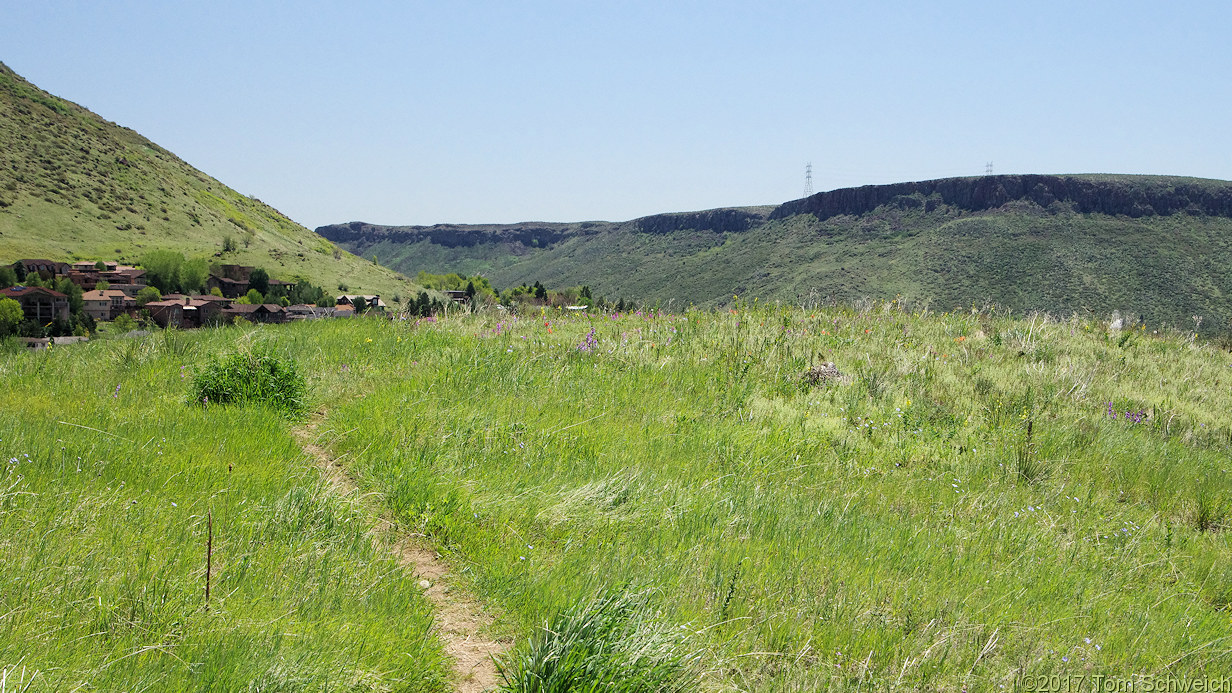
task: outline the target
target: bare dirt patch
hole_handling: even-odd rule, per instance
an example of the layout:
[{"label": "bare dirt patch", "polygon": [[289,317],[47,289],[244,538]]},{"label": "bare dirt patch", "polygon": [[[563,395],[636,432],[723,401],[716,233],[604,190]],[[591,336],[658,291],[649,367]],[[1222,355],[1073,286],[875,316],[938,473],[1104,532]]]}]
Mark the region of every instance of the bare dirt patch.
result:
[{"label": "bare dirt patch", "polygon": [[401,565],[411,573],[435,608],[439,632],[447,653],[453,661],[456,690],[460,693],[478,693],[496,688],[500,681],[493,658],[507,651],[511,643],[497,640],[488,635],[493,619],[475,599],[451,584],[449,566],[420,537],[402,532],[381,511],[372,494],[364,495],[340,461],[332,457],[320,443],[322,436],[317,430],[322,415],[318,414],[311,422],[293,430],[293,435],[336,494],[352,499],[366,506],[376,521],[374,540],[393,554]]}]

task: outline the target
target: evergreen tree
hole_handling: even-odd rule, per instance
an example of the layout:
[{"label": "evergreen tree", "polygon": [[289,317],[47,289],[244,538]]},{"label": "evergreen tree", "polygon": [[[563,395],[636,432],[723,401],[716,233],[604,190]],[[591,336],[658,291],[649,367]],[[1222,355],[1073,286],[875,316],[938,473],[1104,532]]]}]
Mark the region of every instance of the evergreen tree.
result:
[{"label": "evergreen tree", "polygon": [[264,295],[268,293],[269,289],[269,276],[267,271],[263,268],[257,267],[250,272],[249,281],[250,289],[254,289]]}]

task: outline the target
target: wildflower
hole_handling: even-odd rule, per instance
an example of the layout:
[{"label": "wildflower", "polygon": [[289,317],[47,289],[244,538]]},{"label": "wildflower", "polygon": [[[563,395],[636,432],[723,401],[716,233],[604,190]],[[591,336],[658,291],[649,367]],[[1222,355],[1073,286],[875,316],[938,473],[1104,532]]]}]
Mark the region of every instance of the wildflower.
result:
[{"label": "wildflower", "polygon": [[372,341],[372,339],[370,338],[366,338],[365,341],[365,343],[371,343]]},{"label": "wildflower", "polygon": [[121,384],[117,384],[117,385],[113,394],[113,399],[114,399],[118,398],[121,390]]},{"label": "wildflower", "polygon": [[595,336],[595,330],[592,326],[584,341],[577,347],[577,350],[587,353],[593,352],[597,347],[597,340]]}]

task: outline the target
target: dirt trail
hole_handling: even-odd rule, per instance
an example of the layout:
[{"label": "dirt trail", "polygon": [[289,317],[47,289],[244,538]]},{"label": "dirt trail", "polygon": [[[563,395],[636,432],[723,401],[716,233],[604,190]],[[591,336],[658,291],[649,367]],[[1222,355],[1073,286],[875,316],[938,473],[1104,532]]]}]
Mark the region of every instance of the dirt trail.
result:
[{"label": "dirt trail", "polygon": [[293,430],[293,434],[302,448],[338,495],[355,498],[364,503],[378,520],[376,535],[384,547],[394,554],[401,565],[413,574],[422,587],[425,580],[429,586],[423,592],[435,608],[435,616],[446,653],[453,661],[456,690],[460,693],[479,693],[495,688],[500,681],[492,657],[505,653],[510,643],[497,641],[488,636],[492,619],[474,599],[451,586],[448,567],[436,552],[426,547],[414,537],[397,534],[394,526],[374,503],[360,495],[358,486],[340,462],[336,461],[319,443],[318,425],[323,416],[318,414],[307,424]]}]

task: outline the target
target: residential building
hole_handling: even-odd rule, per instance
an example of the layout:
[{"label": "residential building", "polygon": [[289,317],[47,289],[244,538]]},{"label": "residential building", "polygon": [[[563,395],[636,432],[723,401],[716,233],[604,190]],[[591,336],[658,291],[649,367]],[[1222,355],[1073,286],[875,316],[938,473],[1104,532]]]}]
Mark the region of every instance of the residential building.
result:
[{"label": "residential building", "polygon": [[97,321],[108,321],[116,319],[119,315],[135,309],[135,301],[123,291],[112,289],[87,291],[82,294],[84,312]]},{"label": "residential building", "polygon": [[65,294],[43,287],[14,286],[0,290],[0,297],[15,299],[22,307],[25,320],[31,320],[44,325],[58,319],[67,321],[70,316],[70,311],[68,298]]}]

